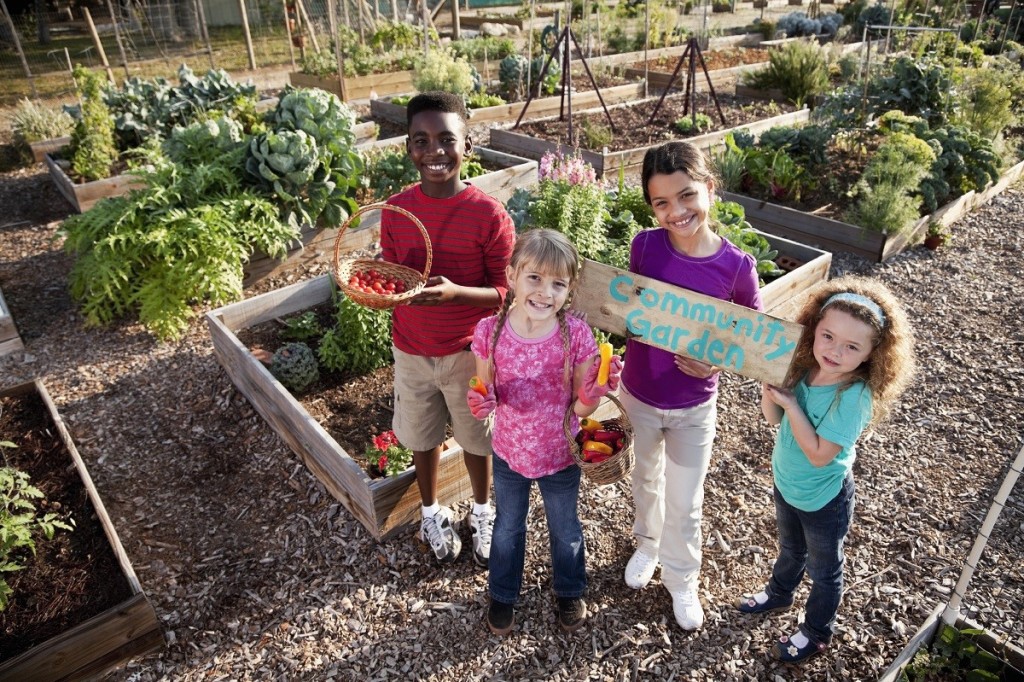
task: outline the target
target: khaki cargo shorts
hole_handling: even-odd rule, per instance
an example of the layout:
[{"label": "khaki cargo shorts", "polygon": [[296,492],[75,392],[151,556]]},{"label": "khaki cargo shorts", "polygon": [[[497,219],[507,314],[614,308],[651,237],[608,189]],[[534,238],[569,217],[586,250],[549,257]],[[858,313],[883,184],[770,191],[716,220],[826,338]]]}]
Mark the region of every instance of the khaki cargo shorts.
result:
[{"label": "khaki cargo shorts", "polygon": [[475,355],[468,349],[447,356],[431,357],[412,355],[393,347],[394,365],[394,405],[393,430],[401,443],[412,450],[426,451],[444,442],[448,424],[451,424],[454,438],[465,451],[476,455],[487,456],[491,454],[490,420],[480,421],[472,416],[466,401],[469,380],[476,372]]}]

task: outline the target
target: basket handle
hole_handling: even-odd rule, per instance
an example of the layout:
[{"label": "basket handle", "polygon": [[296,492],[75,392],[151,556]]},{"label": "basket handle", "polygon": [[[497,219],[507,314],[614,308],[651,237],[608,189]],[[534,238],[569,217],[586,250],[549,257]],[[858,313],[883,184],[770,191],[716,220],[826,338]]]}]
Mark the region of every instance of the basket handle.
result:
[{"label": "basket handle", "polygon": [[375,210],[393,210],[405,216],[421,231],[426,247],[426,259],[423,272],[424,283],[428,278],[432,262],[432,248],[429,235],[421,221],[409,211],[403,208],[382,202],[361,206],[349,216],[340,227],[335,240],[333,255],[333,263],[335,271],[337,271],[340,258],[340,251],[343,235],[353,221],[363,214]]}]

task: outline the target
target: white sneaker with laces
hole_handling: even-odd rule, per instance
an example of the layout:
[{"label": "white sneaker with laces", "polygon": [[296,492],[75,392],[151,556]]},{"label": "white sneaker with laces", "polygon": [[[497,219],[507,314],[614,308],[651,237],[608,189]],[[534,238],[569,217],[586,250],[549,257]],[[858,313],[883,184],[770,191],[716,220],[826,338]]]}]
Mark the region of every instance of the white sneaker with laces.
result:
[{"label": "white sneaker with laces", "polygon": [[452,512],[450,508],[442,506],[435,515],[422,517],[419,535],[419,539],[430,547],[438,561],[445,563],[455,561],[461,550],[461,542],[452,525]]},{"label": "white sneaker with laces", "polygon": [[674,615],[678,624],[682,629],[690,631],[700,629],[704,622],[704,613],[696,591],[685,589],[671,592]]},{"label": "white sneaker with laces", "polygon": [[471,509],[467,517],[467,523],[471,531],[473,547],[473,557],[476,563],[484,568],[488,566],[495,513],[493,509],[489,507],[484,511],[475,514]]},{"label": "white sneaker with laces", "polygon": [[632,556],[626,566],[624,574],[625,583],[630,587],[634,589],[641,589],[649,583],[658,565],[658,557],[648,554],[641,549],[637,549]]}]

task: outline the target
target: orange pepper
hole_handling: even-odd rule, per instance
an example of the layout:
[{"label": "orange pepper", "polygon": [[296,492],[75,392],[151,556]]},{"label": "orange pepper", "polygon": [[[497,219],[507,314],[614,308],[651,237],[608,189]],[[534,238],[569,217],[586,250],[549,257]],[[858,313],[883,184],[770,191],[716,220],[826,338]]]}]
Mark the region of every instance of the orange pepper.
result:
[{"label": "orange pepper", "polygon": [[599,454],[611,455],[613,451],[612,447],[605,443],[591,440],[585,442],[582,449],[586,452],[591,452]]},{"label": "orange pepper", "polygon": [[587,418],[580,419],[580,428],[584,431],[591,433],[603,428],[603,424],[598,420]]},{"label": "orange pepper", "polygon": [[483,396],[487,396],[487,388],[485,383],[481,380],[479,376],[474,375],[469,382],[469,387]]}]

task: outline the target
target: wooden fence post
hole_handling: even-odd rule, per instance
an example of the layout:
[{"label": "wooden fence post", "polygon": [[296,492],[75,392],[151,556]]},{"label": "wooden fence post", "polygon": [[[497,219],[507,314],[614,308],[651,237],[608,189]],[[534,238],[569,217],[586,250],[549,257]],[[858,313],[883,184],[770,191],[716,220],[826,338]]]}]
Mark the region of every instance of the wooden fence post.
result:
[{"label": "wooden fence post", "polygon": [[12,35],[15,45],[18,54],[27,78],[29,81],[33,98],[38,97],[33,77],[22,48],[19,35],[4,0],[0,0],[0,8],[2,8],[3,13]]},{"label": "wooden fence post", "polygon": [[86,19],[88,27],[102,64],[107,73],[108,79],[111,83],[115,83],[115,78],[112,70],[110,66],[104,49],[88,7],[83,6],[81,9]]}]

